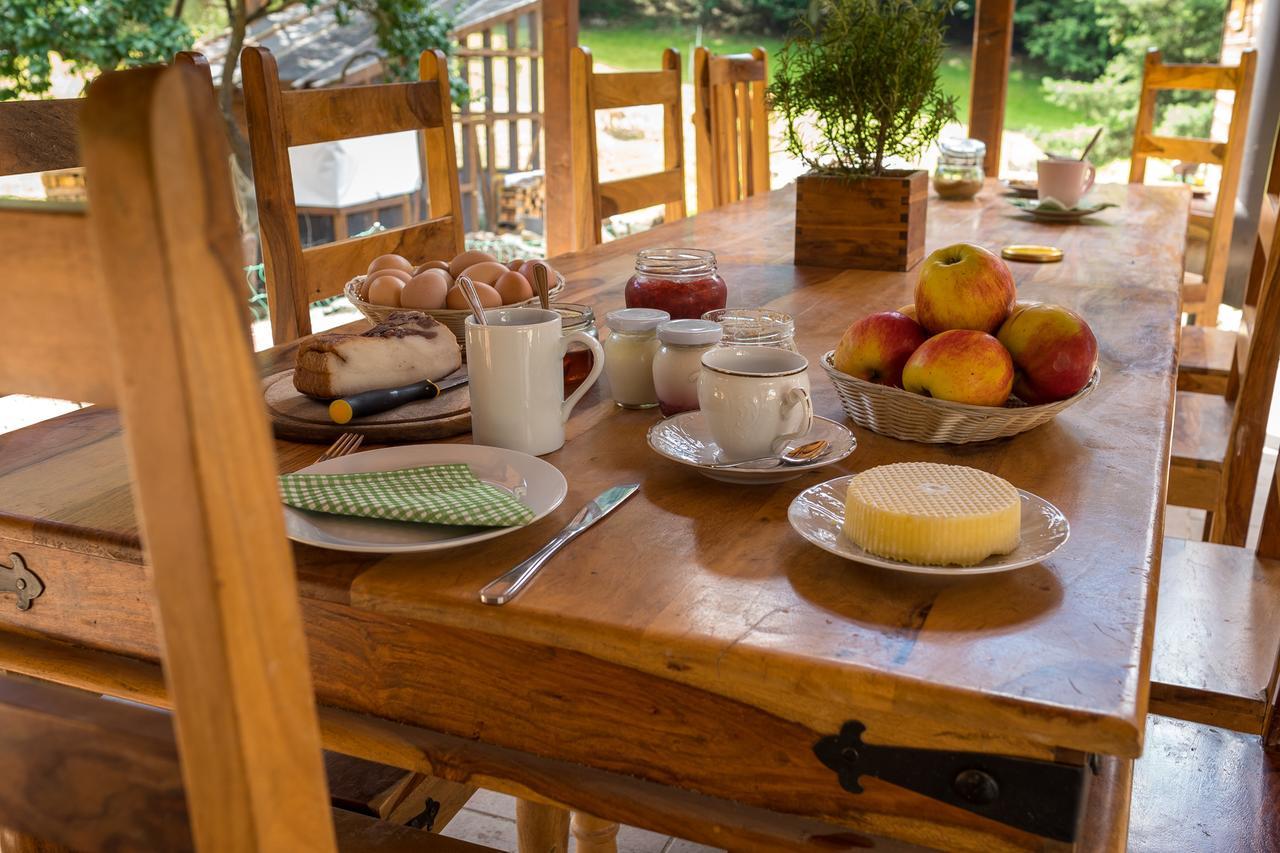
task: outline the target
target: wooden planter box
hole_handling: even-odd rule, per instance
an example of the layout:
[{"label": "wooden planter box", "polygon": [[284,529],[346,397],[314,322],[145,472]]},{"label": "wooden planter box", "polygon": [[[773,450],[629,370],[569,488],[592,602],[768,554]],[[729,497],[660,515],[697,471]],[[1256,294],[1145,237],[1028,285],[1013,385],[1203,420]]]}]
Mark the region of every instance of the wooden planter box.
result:
[{"label": "wooden planter box", "polygon": [[809,174],[799,177],[796,184],[795,264],[865,269],[906,271],[922,260],[924,253],[928,173],[923,170],[897,172],[881,177],[850,178]]}]

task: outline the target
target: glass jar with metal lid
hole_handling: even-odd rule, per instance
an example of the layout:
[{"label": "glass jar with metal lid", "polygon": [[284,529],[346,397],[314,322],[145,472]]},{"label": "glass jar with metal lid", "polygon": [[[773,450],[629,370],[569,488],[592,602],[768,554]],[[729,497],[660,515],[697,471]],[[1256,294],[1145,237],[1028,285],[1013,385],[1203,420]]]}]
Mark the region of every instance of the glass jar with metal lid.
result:
[{"label": "glass jar with metal lid", "polygon": [[666,311],[675,319],[698,319],[707,311],[725,307],[727,292],[726,284],[719,274],[715,254],[707,250],[684,248],[656,248],[642,250],[636,254],[634,275],[627,281],[624,293],[627,308],[648,308]]},{"label": "glass jar with metal lid", "polygon": [[723,331],[719,346],[759,346],[776,347],[799,353],[794,338],[794,321],[791,315],[777,310],[758,308],[727,308],[708,312],[701,319],[721,324]]},{"label": "glass jar with metal lid", "polygon": [[[564,357],[564,393],[566,398],[584,382],[591,370],[593,358],[591,351],[582,344],[571,344]],[[573,331],[582,331],[595,339],[599,337],[593,310],[588,306],[580,304],[552,302],[549,307],[562,315],[562,334],[567,334]]]},{"label": "glass jar with metal lid", "polygon": [[939,139],[940,156],[933,177],[933,185],[940,198],[947,199],[971,199],[982,189],[985,178],[984,164],[986,145],[980,140],[968,138]]},{"label": "glass jar with metal lid", "polygon": [[653,380],[661,412],[666,417],[682,412],[699,409],[698,388],[702,354],[716,345],[723,333],[719,324],[705,320],[680,319],[667,321],[659,325],[657,331],[660,347],[653,360]]}]

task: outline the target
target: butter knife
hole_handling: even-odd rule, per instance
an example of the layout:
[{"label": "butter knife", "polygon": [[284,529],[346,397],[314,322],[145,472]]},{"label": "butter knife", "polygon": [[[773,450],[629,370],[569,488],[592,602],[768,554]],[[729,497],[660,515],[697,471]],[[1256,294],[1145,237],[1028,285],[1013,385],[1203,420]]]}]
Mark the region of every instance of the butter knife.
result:
[{"label": "butter knife", "polygon": [[639,488],[638,482],[611,487],[581,509],[569,524],[550,541],[526,560],[488,584],[480,592],[480,601],[490,605],[502,605],[514,599],[553,555],[561,548],[634,494]]}]

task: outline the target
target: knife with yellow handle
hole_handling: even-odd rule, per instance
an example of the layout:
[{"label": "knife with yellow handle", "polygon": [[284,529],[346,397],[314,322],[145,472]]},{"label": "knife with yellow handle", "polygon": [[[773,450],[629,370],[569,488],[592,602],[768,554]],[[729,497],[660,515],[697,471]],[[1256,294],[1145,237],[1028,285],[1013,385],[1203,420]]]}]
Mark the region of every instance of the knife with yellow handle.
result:
[{"label": "knife with yellow handle", "polygon": [[395,388],[373,390],[352,395],[331,401],[328,409],[331,420],[336,424],[345,425],[355,418],[381,413],[405,404],[421,400],[430,400],[447,390],[466,384],[468,380],[467,375],[446,377],[438,383],[427,380]]}]

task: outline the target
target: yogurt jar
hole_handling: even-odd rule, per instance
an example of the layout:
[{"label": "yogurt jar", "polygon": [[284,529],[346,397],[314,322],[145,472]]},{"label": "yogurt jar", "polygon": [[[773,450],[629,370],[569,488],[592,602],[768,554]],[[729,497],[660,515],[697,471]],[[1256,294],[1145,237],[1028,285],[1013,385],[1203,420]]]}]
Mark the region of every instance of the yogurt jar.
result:
[{"label": "yogurt jar", "polygon": [[656,333],[657,326],[671,318],[669,312],[647,308],[627,308],[610,312],[605,318],[611,332],[604,343],[605,361],[604,370],[615,401],[620,407],[643,409],[659,405],[653,378],[653,360],[660,346]]},{"label": "yogurt jar", "polygon": [[715,347],[724,332],[719,323],[694,319],[667,320],[656,328],[660,346],[653,360],[653,381],[661,412],[665,416],[698,409],[698,383],[703,353]]}]

